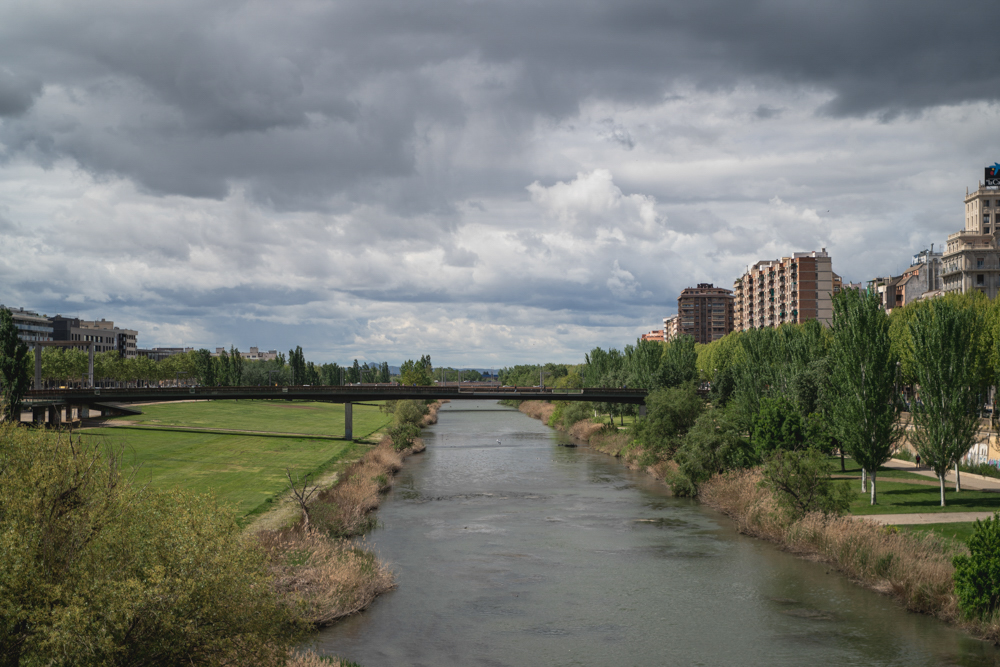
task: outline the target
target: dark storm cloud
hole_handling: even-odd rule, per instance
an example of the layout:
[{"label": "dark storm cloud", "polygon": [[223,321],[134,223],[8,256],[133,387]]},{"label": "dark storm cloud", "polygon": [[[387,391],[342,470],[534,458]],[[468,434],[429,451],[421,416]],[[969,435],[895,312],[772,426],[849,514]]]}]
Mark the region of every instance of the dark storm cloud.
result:
[{"label": "dark storm cloud", "polygon": [[[935,105],[998,99],[1000,82],[988,45],[994,42],[997,11],[993,3],[872,2],[844,0],[749,2],[743,0],[574,2],[356,2],[333,3],[166,3],[65,5],[62,9],[33,13],[27,3],[0,11],[0,75],[0,116],[12,116],[0,130],[0,142],[47,162],[67,155],[94,172],[124,175],[154,192],[219,198],[239,182],[257,199],[281,208],[320,209],[331,193],[345,192],[362,201],[381,188],[394,209],[411,214],[450,205],[417,169],[413,156],[425,122],[460,127],[467,119],[468,93],[491,102],[511,146],[516,146],[538,117],[563,118],[575,114],[584,100],[597,97],[631,103],[657,102],[680,80],[708,89],[727,87],[747,78],[774,85],[804,85],[831,91],[834,96],[822,111],[834,115],[878,113],[886,117]],[[457,85],[451,78],[474,65],[504,70]],[[636,143],[629,129],[612,126],[607,137],[629,149]],[[777,112],[761,105],[756,115],[769,118]],[[44,109],[33,107],[45,84]],[[409,178],[411,185],[388,184]]]}]

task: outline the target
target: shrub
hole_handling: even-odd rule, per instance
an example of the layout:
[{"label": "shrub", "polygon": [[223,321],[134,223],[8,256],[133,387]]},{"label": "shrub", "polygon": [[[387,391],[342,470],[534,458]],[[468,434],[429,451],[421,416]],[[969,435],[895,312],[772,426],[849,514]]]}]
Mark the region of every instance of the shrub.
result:
[{"label": "shrub", "polygon": [[401,400],[396,403],[394,410],[394,420],[397,425],[402,424],[420,424],[424,415],[428,412],[427,406],[421,402],[410,400]]},{"label": "shrub", "polygon": [[729,470],[744,468],[760,463],[755,453],[741,433],[735,420],[724,409],[712,409],[704,411],[684,438],[684,443],[676,453],[674,458],[678,465],[678,472],[670,481],[674,495],[692,496],[697,494],[699,486],[710,479],[714,474]]},{"label": "shrub", "polygon": [[840,515],[847,511],[855,493],[848,485],[834,483],[830,476],[831,468],[824,455],[814,448],[802,451],[778,451],[765,463],[762,484],[774,493],[777,503],[794,519],[799,519],[811,512]]},{"label": "shrub", "polygon": [[669,458],[680,445],[682,437],[695,422],[705,407],[704,401],[698,396],[694,383],[679,387],[666,389],[659,389],[649,393],[646,399],[647,417],[636,422],[634,433],[636,443],[641,447],[658,451],[660,455]]},{"label": "shrub", "polygon": [[134,485],[120,467],[120,452],[82,445],[66,436],[0,425],[0,598],[0,664],[64,664],[69,655],[74,665],[186,664],[193,665],[246,664],[279,665],[303,626],[272,588],[265,553],[245,538],[231,514],[218,508],[212,499],[175,492],[156,492]]},{"label": "shrub", "polygon": [[959,607],[967,617],[983,619],[993,615],[1000,606],[1000,512],[985,521],[976,521],[973,534],[968,540],[969,556],[960,555],[953,559],[955,588]]},{"label": "shrub", "polygon": [[805,437],[802,419],[796,407],[784,395],[775,398],[765,397],[760,400],[760,409],[754,421],[753,441],[762,459],[777,450],[795,450],[804,447]]},{"label": "shrub", "polygon": [[412,423],[402,423],[391,427],[388,431],[389,438],[392,440],[394,450],[400,452],[413,446],[415,439],[420,435],[420,428],[416,425]]}]

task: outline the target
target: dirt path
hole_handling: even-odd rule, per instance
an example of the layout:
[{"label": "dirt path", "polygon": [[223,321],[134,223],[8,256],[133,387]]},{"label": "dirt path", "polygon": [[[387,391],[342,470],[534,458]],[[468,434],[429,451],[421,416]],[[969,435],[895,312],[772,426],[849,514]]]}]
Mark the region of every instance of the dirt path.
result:
[{"label": "dirt path", "polygon": [[851,518],[858,520],[870,520],[883,525],[909,525],[967,522],[991,518],[994,512],[980,512],[947,512],[925,513],[893,514],[863,515],[851,515]]}]

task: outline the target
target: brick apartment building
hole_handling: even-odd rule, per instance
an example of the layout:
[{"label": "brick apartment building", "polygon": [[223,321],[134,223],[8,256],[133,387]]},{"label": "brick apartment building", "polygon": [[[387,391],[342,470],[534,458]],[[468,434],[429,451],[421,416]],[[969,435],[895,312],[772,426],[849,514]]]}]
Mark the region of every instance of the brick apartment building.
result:
[{"label": "brick apartment building", "polygon": [[832,319],[832,295],[839,291],[841,280],[832,270],[832,260],[824,248],[820,251],[795,253],[790,257],[761,261],[752,266],[743,276],[734,281],[734,330],[741,331],[765,327],[776,327],[785,323],[797,323],[815,319],[828,326]]},{"label": "brick apartment building", "polygon": [[[700,283],[697,287],[684,289],[678,299],[678,310],[676,335],[692,335],[696,342],[706,344],[719,339],[732,331],[734,326],[734,301],[732,291],[715,287],[710,283]],[[667,325],[665,320],[665,334]]]}]

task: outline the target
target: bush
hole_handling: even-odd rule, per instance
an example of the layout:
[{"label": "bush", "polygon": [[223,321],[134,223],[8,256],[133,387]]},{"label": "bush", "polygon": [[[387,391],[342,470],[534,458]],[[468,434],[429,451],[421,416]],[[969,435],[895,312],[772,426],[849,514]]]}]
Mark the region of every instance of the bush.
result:
[{"label": "bush", "polygon": [[394,415],[394,420],[397,425],[406,424],[421,424],[424,415],[428,413],[428,409],[426,405],[421,402],[410,400],[401,400],[396,403],[393,413]]},{"label": "bush", "polygon": [[990,519],[983,521],[976,520],[973,535],[968,539],[969,556],[961,555],[953,558],[955,589],[959,607],[967,617],[985,619],[995,614],[1000,604],[1000,512]]},{"label": "bush", "polygon": [[674,456],[678,466],[677,473],[670,481],[674,495],[689,496],[697,495],[698,487],[717,473],[749,467],[759,463],[755,453],[741,433],[735,420],[724,409],[710,409],[701,414],[684,439],[684,443]]},{"label": "bush", "polygon": [[549,420],[549,426],[557,428],[567,429],[577,422],[589,419],[592,417],[594,409],[592,402],[578,401],[555,401],[556,408]]},{"label": "bush", "polygon": [[412,447],[416,438],[420,433],[420,427],[411,423],[402,423],[391,427],[388,432],[388,436],[392,441],[394,450],[399,452]]},{"label": "bush", "polygon": [[634,439],[640,447],[657,451],[661,457],[670,458],[680,445],[682,437],[695,422],[705,407],[704,401],[698,396],[695,386],[691,383],[680,387],[654,390],[646,397],[647,417],[637,421],[634,430]]},{"label": "bush", "polygon": [[121,453],[83,445],[67,436],[0,425],[0,586],[0,664],[149,665],[280,664],[304,627],[273,589],[264,551],[245,539],[231,514],[218,508],[212,499],[175,492],[162,493],[132,485],[120,468]]},{"label": "bush", "polygon": [[830,476],[831,468],[824,455],[815,449],[808,449],[803,451],[778,451],[765,463],[762,484],[773,492],[778,503],[793,519],[799,519],[811,512],[840,515],[847,511],[856,492],[848,485],[834,483]]}]

